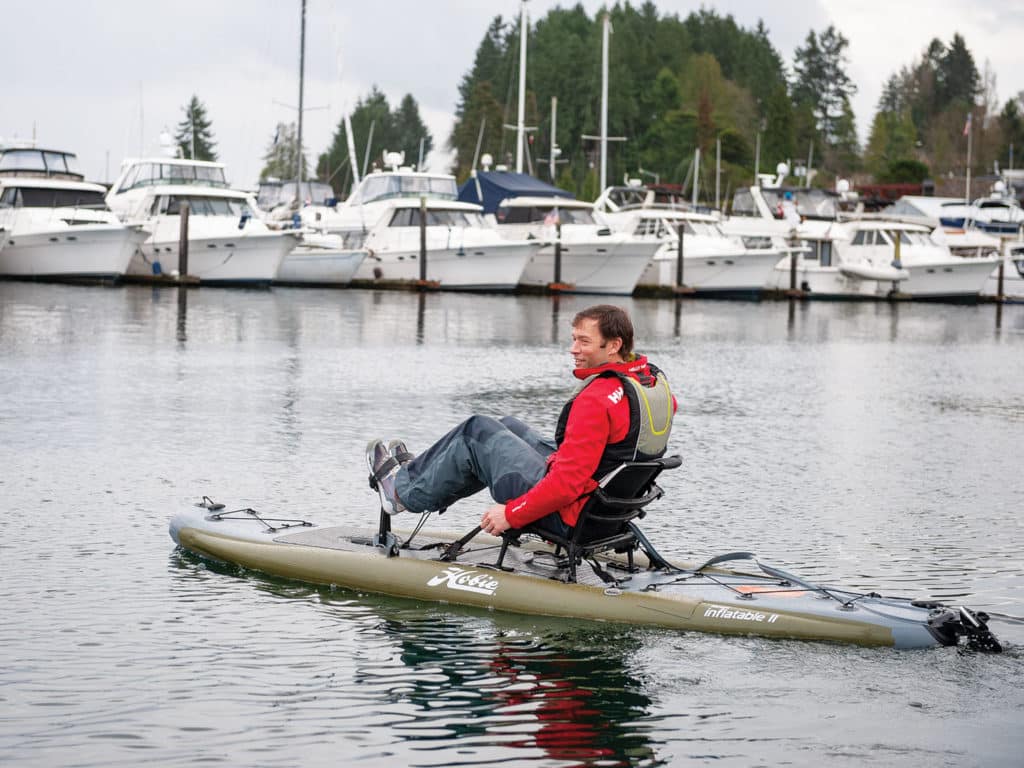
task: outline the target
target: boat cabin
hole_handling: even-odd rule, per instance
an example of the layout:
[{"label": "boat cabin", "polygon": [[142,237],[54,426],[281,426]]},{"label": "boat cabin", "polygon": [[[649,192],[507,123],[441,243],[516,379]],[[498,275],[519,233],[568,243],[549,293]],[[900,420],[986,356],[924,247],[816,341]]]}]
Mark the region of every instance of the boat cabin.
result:
[{"label": "boat cabin", "polygon": [[225,166],[220,163],[169,158],[159,159],[129,159],[124,162],[120,176],[112,185],[111,194],[119,194],[135,189],[159,185],[191,185],[224,188],[228,187],[225,175]]},{"label": "boat cabin", "polygon": [[455,178],[451,175],[417,172],[404,168],[394,171],[376,171],[362,179],[347,201],[348,205],[364,205],[375,201],[396,198],[417,198],[424,197],[449,200],[455,200],[458,196],[458,190]]}]

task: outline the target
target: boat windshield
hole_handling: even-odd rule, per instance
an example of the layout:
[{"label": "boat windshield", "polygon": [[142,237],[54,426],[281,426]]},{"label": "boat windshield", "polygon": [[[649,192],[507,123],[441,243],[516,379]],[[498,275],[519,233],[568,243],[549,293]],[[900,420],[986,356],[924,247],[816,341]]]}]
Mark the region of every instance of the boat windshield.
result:
[{"label": "boat windshield", "polygon": [[736,216],[740,216],[753,217],[758,215],[754,200],[749,188],[738,188],[734,194],[731,210],[731,215]]},{"label": "boat windshield", "polygon": [[155,199],[151,208],[151,214],[180,215],[182,203],[188,203],[190,216],[225,216],[238,217],[244,214],[251,214],[251,210],[245,198],[208,197],[196,195],[161,195]]},{"label": "boat windshield", "polygon": [[[260,183],[257,201],[257,206],[263,210],[271,210],[277,206],[283,204],[290,205],[298,201],[297,186],[296,182],[287,182],[274,181]],[[335,200],[335,194],[330,185],[320,182],[302,182],[302,203],[308,205],[317,205],[326,206]]]},{"label": "boat windshield", "polygon": [[557,223],[564,225],[576,224],[591,225],[597,224],[590,208],[562,208],[556,205],[535,205],[533,206],[500,206],[495,213],[496,220],[500,224],[516,224],[539,223],[550,225]]},{"label": "boat windshield", "polygon": [[[767,189],[763,191],[766,200],[776,219],[784,218],[785,213],[783,205],[788,192],[798,215],[806,219],[834,220],[837,215],[837,209],[836,196],[824,190],[811,188],[787,189]],[[736,212],[734,197],[734,215]]]},{"label": "boat windshield", "polygon": [[123,192],[133,188],[157,185],[168,185],[187,184],[223,188],[227,186],[223,167],[164,163],[142,162],[133,166],[128,173],[119,191]]},{"label": "boat windshield", "polygon": [[70,153],[24,148],[26,149],[8,149],[0,153],[0,174],[13,175],[48,176],[68,177],[80,179],[84,177],[79,168],[76,156]]},{"label": "boat windshield", "polygon": [[[427,209],[426,226],[473,227],[481,227],[485,226],[481,215],[475,211],[436,209]],[[420,208],[404,208],[395,211],[389,222],[388,227],[418,227],[420,222]]]},{"label": "boat windshield", "polygon": [[608,193],[608,199],[620,209],[624,209],[640,207],[644,206],[648,196],[649,191],[645,188],[635,187],[612,187]]},{"label": "boat windshield", "polygon": [[98,210],[105,210],[106,206],[102,192],[97,190],[86,190],[22,187],[7,187],[0,198],[0,207],[27,208],[86,208]]},{"label": "boat windshield", "polygon": [[445,175],[434,176],[423,174],[400,174],[396,173],[386,174],[381,173],[367,176],[349,199],[348,204],[363,204],[378,200],[407,197],[419,197],[423,196],[451,200],[457,200],[458,190],[454,177]]},{"label": "boat windshield", "polygon": [[684,230],[684,235],[695,235],[696,232],[690,222],[685,220],[671,221],[644,217],[639,220],[633,232],[633,236],[666,238],[677,232],[681,225]]}]

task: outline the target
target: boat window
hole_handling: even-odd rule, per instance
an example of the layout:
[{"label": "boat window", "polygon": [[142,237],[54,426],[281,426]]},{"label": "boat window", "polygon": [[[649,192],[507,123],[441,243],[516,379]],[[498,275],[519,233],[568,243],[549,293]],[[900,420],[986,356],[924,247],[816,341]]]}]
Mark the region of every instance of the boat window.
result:
[{"label": "boat window", "polygon": [[45,172],[46,168],[41,151],[35,150],[8,150],[0,154],[0,171],[32,171]]},{"label": "boat window", "polygon": [[0,207],[12,207],[15,202],[17,194],[17,188],[10,187],[5,189],[0,197]]},{"label": "boat window", "polygon": [[818,249],[819,241],[811,240],[802,240],[799,245],[806,250],[802,254],[803,260],[810,261],[814,261],[818,259]]},{"label": "boat window", "polygon": [[175,195],[170,198],[164,211],[169,215],[180,215],[180,207],[182,203],[188,203],[190,210],[190,216],[224,216],[237,217],[250,212],[248,205],[243,198],[229,198],[194,196],[185,196]]},{"label": "boat window", "polygon": [[855,246],[868,245],[873,241],[873,237],[871,242],[868,242],[868,235],[874,234],[864,230],[858,230],[850,244]]},{"label": "boat window", "polygon": [[43,153],[47,168],[52,173],[67,173],[68,169],[66,164],[64,154],[53,152],[45,152]]},{"label": "boat window", "polygon": [[746,249],[755,250],[766,250],[772,248],[772,242],[770,237],[764,236],[742,236],[741,241]]},{"label": "boat window", "polygon": [[756,216],[757,214],[753,198],[748,188],[735,191],[732,203],[732,215],[737,216]]},{"label": "boat window", "polygon": [[220,187],[227,186],[223,168],[217,167],[194,166],[196,182]]},{"label": "boat window", "polygon": [[892,245],[892,240],[890,236],[886,232],[880,231],[876,231],[874,234],[874,244],[879,246],[886,245]]},{"label": "boat window", "polygon": [[280,203],[283,197],[281,193],[282,185],[278,182],[261,182],[257,194],[257,203],[258,207],[264,210],[270,210]]},{"label": "boat window", "polygon": [[349,230],[341,233],[344,248],[351,249],[359,249],[363,247],[365,240],[365,233],[361,230]]},{"label": "boat window", "polygon": [[819,241],[819,260],[820,266],[827,267],[831,266],[832,260],[832,243],[829,241]]},{"label": "boat window", "polygon": [[402,208],[394,212],[388,225],[390,227],[403,227],[418,226],[419,222],[419,210],[411,208]]},{"label": "boat window", "polygon": [[655,236],[660,237],[663,229],[659,221],[652,219],[642,219],[638,221],[633,233],[636,237]]},{"label": "boat window", "polygon": [[134,166],[129,169],[124,182],[121,188],[121,191],[133,188],[136,184],[139,169],[138,166]]},{"label": "boat window", "polygon": [[1017,259],[1013,261],[1016,267],[1018,272],[1023,279],[1024,277],[1024,258],[1020,258],[1022,259]]},{"label": "boat window", "polygon": [[835,197],[823,190],[815,189],[803,189],[796,192],[796,208],[800,216],[821,219],[836,219],[837,211]]},{"label": "boat window", "polygon": [[899,231],[899,237],[901,245],[914,245],[915,241],[911,238],[909,233],[905,231]]},{"label": "boat window", "polygon": [[430,177],[430,191],[435,196],[456,200],[458,196],[458,189],[454,178],[436,177]]},{"label": "boat window", "polygon": [[24,187],[20,189],[14,203],[16,207],[37,208],[49,208],[72,207],[98,209],[105,209],[105,203],[102,192],[94,190],[80,190]]},{"label": "boat window", "polygon": [[560,208],[556,206],[543,205],[541,206],[502,206],[497,209],[495,216],[498,224],[523,224],[532,223],[550,225],[554,225],[557,219],[563,224],[595,224],[590,208],[584,209]]}]

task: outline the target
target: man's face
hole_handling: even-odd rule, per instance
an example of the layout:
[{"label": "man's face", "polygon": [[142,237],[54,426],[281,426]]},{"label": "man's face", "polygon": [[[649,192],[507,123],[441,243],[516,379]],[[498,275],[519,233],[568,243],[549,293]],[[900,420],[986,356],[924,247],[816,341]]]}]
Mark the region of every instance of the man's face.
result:
[{"label": "man's face", "polygon": [[621,340],[617,339],[605,340],[600,332],[597,320],[592,318],[583,318],[579,324],[573,327],[572,334],[572,345],[570,349],[576,369],[584,369],[595,368],[607,363],[621,361],[617,351],[621,348]]}]

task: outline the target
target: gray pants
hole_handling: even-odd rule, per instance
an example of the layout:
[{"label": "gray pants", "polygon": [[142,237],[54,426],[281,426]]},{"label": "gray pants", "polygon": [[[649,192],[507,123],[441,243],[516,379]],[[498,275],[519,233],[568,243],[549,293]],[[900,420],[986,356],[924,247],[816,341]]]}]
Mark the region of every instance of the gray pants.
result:
[{"label": "gray pants", "polygon": [[[496,502],[504,503],[527,492],[542,479],[546,471],[546,459],[556,448],[554,442],[542,436],[515,417],[503,417],[499,420],[486,416],[475,415],[458,425],[429,448],[399,470],[396,476],[396,491],[403,504],[413,512],[445,509],[455,502],[487,488]],[[556,512],[535,522],[532,527],[549,530],[563,536],[571,530]]]}]

